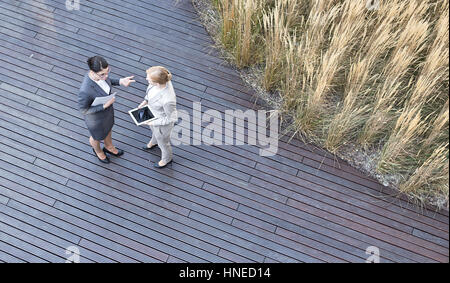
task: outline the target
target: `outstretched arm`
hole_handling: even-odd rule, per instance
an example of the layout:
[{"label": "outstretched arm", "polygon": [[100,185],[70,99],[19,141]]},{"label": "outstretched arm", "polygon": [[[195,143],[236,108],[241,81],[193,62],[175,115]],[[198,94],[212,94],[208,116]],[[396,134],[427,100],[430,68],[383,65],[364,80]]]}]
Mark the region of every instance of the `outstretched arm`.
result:
[{"label": "outstretched arm", "polygon": [[[133,82],[135,82],[134,77],[135,76],[128,76],[130,77],[121,78],[119,81],[118,85],[121,85],[127,87]],[[111,82],[113,85],[112,81]]]}]

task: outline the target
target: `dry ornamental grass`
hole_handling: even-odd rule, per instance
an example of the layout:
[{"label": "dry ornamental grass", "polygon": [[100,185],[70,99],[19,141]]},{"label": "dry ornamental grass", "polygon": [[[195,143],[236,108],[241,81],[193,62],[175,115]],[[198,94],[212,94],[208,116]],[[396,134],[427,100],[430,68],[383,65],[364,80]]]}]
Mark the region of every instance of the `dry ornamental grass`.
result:
[{"label": "dry ornamental grass", "polygon": [[[210,7],[208,15],[202,14],[214,28],[213,36],[229,55],[229,60],[244,71],[255,70],[255,85],[273,95],[265,95],[269,104],[281,111],[284,121],[293,121],[286,129],[339,155],[347,148],[356,148],[355,152],[375,152],[372,159],[375,176],[396,176],[395,181],[389,183],[420,203],[428,203],[448,208],[448,151],[449,129],[448,119],[449,63],[449,0],[392,0],[388,1],[364,0],[192,0],[197,7],[200,1],[203,7]],[[351,162],[352,157],[344,156]]]}]

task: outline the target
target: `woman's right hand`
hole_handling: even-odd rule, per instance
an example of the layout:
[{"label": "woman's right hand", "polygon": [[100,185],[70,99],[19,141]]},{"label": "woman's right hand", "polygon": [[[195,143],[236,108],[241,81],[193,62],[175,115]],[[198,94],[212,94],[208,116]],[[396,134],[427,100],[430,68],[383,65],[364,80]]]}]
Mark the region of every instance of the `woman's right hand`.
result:
[{"label": "woman's right hand", "polygon": [[111,106],[115,101],[115,97],[114,97],[108,101],[103,105],[104,109],[105,109]]},{"label": "woman's right hand", "polygon": [[148,104],[146,100],[145,100],[140,104],[138,105],[138,109],[140,109],[147,105]]}]

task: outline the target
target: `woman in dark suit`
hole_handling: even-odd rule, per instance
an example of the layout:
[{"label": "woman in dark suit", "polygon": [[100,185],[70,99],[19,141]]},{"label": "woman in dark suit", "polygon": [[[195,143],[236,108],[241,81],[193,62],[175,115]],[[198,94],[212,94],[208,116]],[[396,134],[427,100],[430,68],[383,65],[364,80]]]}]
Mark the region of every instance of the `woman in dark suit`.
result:
[{"label": "woman in dark suit", "polygon": [[[103,163],[110,163],[107,153],[114,156],[119,156],[123,154],[123,150],[117,148],[113,145],[112,140],[111,131],[114,124],[114,112],[113,105],[115,98],[111,99],[102,105],[92,106],[91,105],[96,97],[107,96],[111,94],[112,85],[116,85],[129,86],[131,82],[135,82],[133,79],[134,76],[118,79],[110,79],[108,76],[110,68],[106,60],[103,57],[95,56],[88,59],[87,62],[90,70],[85,76],[79,91],[78,100],[79,109],[84,116],[85,123],[91,135],[89,140],[92,147],[94,155]],[[105,145],[102,151],[100,143],[103,139]]]}]

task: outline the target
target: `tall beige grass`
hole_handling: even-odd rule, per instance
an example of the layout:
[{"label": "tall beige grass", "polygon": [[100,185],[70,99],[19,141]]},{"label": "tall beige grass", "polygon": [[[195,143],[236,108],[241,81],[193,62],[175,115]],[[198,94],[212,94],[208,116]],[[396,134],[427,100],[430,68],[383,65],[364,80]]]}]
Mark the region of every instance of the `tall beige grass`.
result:
[{"label": "tall beige grass", "polygon": [[351,65],[348,77],[347,87],[345,91],[343,104],[341,108],[339,104],[336,107],[338,112],[331,118],[324,146],[331,152],[336,152],[340,147],[345,145],[356,138],[358,134],[358,128],[360,128],[364,119],[369,109],[369,105],[365,105],[360,101],[364,99],[360,91],[363,85],[368,79],[370,64],[369,59],[365,58]]},{"label": "tall beige grass", "polygon": [[449,189],[449,161],[448,159],[449,153],[448,146],[448,142],[437,147],[432,153],[415,171],[410,178],[399,186],[400,191],[407,193],[423,203],[427,203],[427,199],[438,199],[441,206],[446,206],[448,209]]},{"label": "tall beige grass", "polygon": [[[302,34],[296,44],[297,48],[295,60],[290,60],[296,63],[300,77],[298,78],[301,82],[299,92],[292,91],[288,93],[283,93],[284,100],[289,101],[297,101],[297,105],[292,110],[297,131],[313,140],[318,139],[317,135],[315,131],[320,123],[318,111],[322,112],[324,108],[321,91],[325,91],[324,86],[319,83],[327,84],[326,80],[330,72],[336,71],[336,65],[327,67],[323,63],[323,48],[329,44],[330,36],[333,28],[336,28],[336,21],[343,6],[333,3],[336,1],[324,1],[316,0],[312,2],[312,7],[307,19],[301,30]],[[339,54],[333,54],[329,52],[325,58],[329,61],[335,60],[335,62],[339,60]],[[317,75],[320,71],[322,75],[321,81]],[[294,98],[292,95],[298,95]]]},{"label": "tall beige grass", "polygon": [[[429,148],[436,142],[442,139],[448,139],[449,116],[449,102],[448,97],[446,102],[443,106],[439,114],[436,119],[435,119],[431,125],[428,137],[424,140],[423,145],[423,147],[425,150]],[[444,130],[447,129],[447,132]]]},{"label": "tall beige grass", "polygon": [[303,102],[304,98],[303,94],[300,90],[302,85],[301,69],[297,67],[301,64],[300,59],[301,48],[297,47],[297,38],[295,35],[292,37],[285,33],[283,39],[283,52],[284,56],[281,67],[283,71],[282,73],[284,76],[280,78],[280,87],[283,98],[282,112],[289,112],[296,108],[298,109],[293,111],[301,111],[305,103]]},{"label": "tall beige grass", "polygon": [[426,130],[426,124],[421,114],[421,109],[419,105],[417,106],[411,106],[411,108],[405,108],[398,118],[392,133],[383,148],[380,159],[376,168],[381,172],[392,172],[392,170],[396,170],[396,172],[405,172],[405,166],[416,164],[418,159],[417,152],[414,150],[416,145],[418,145],[420,141],[420,137]]},{"label": "tall beige grass", "polygon": [[246,67],[254,63],[260,59],[260,52],[257,42],[258,37],[256,33],[258,29],[258,18],[262,11],[262,0],[218,0],[216,4],[219,8],[221,15],[222,22],[221,35],[221,41],[226,48],[230,49],[236,64],[240,68]]},{"label": "tall beige grass", "polygon": [[286,47],[283,46],[283,42],[293,26],[296,22],[301,21],[298,8],[297,7],[299,0],[276,0],[275,5],[272,9],[264,11],[262,19],[263,24],[265,48],[265,63],[264,74],[262,82],[264,88],[269,91],[274,89],[280,81],[282,72],[281,71],[283,55],[286,51]]},{"label": "tall beige grass", "polygon": [[399,16],[400,12],[395,1],[390,1],[380,7],[380,16],[376,17],[369,17],[366,23],[366,27],[360,37],[360,49],[354,53],[356,60],[351,60],[343,95],[344,100],[336,108],[336,114],[331,117],[325,143],[325,147],[332,152],[336,151],[342,146],[355,140],[359,133],[360,129],[367,117],[368,111],[370,107],[367,102],[368,96],[371,92],[371,88],[370,83],[376,80],[377,76],[375,69],[386,54],[389,49],[395,45],[394,37],[392,35],[393,21]]},{"label": "tall beige grass", "polygon": [[[389,60],[381,72],[380,77],[380,82],[376,88],[375,99],[372,112],[363,129],[359,138],[360,142],[366,146],[375,142],[380,139],[380,136],[386,136],[385,129],[390,127],[390,123],[396,118],[394,112],[396,104],[401,104],[404,100],[405,94],[411,86],[412,72],[420,57],[419,56],[425,47],[425,42],[429,34],[428,30],[429,24],[420,18],[426,9],[426,2],[411,1],[407,5],[405,9],[401,9],[402,13],[399,15],[399,23],[406,22],[404,27],[400,26],[396,28],[402,28],[399,34],[393,34],[395,39],[396,45]],[[406,1],[398,3],[408,3]],[[413,11],[418,11],[415,15]]]},{"label": "tall beige grass", "polygon": [[414,86],[410,88],[407,94],[409,98],[404,108],[403,112],[398,119],[396,125],[387,142],[384,146],[378,166],[381,171],[403,170],[411,167],[410,162],[414,163],[421,159],[421,147],[428,146],[445,125],[446,120],[443,116],[446,112],[441,111],[441,115],[436,120],[433,128],[427,140],[423,141],[428,126],[427,119],[432,113],[425,117],[422,113],[425,105],[431,100],[435,100],[442,96],[439,92],[440,84],[448,78],[448,61],[449,57],[448,48],[448,33],[446,40],[445,35],[448,30],[448,12],[444,12],[439,19],[435,27],[435,39],[430,45],[429,52],[422,64],[419,64],[420,72]]},{"label": "tall beige grass", "polygon": [[448,201],[448,187],[440,180],[445,180],[443,173],[448,172],[448,151],[443,150],[449,135],[448,109],[449,55],[449,0],[399,0],[379,1],[380,5],[375,9],[367,10],[365,0],[214,0],[219,8],[222,21],[222,43],[233,55],[237,67],[256,66],[262,65],[261,83],[266,90],[276,91],[282,98],[281,115],[291,118],[293,131],[337,154],[343,146],[351,143],[365,149],[379,149],[379,160],[377,166],[379,172],[401,174],[404,181],[399,185],[402,191],[410,193],[419,199],[419,195],[441,195],[443,199]]}]

